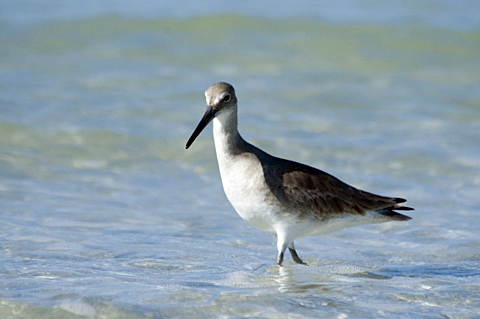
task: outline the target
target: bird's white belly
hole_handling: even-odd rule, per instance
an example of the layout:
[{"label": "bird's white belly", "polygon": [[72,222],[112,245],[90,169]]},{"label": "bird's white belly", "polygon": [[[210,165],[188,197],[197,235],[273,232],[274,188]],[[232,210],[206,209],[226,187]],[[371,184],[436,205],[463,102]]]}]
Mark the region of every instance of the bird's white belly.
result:
[{"label": "bird's white belly", "polygon": [[241,218],[257,228],[271,233],[275,233],[274,227],[278,220],[278,213],[276,207],[272,203],[270,191],[266,185],[263,176],[261,167],[255,163],[242,161],[237,161],[234,163],[229,163],[228,167],[223,167],[220,164],[220,171],[224,190],[228,199]]},{"label": "bird's white belly", "polygon": [[241,198],[241,192],[234,194],[229,193],[226,192],[227,197],[232,205],[235,209],[239,216],[253,226],[262,230],[273,233],[275,232],[273,227],[275,223],[275,218],[276,213],[272,208],[262,203],[262,197],[253,195]]}]

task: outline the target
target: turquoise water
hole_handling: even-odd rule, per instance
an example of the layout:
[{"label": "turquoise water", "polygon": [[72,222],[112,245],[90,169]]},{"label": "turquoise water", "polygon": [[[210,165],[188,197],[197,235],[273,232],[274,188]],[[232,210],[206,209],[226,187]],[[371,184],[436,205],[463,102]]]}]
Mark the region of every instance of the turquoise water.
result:
[{"label": "turquoise water", "polygon": [[[316,2],[308,1],[279,5],[273,2],[228,4],[218,1],[177,3],[93,1],[0,1],[0,318],[147,318],[151,317],[366,318],[475,318],[480,311],[480,240],[478,215],[480,208],[480,6],[474,1],[395,1],[387,3],[367,1]],[[316,166],[353,185],[377,193],[407,198],[414,209],[411,222],[363,226],[320,237],[297,240],[297,251],[311,266],[295,265],[287,258],[284,268],[275,267],[276,247],[270,235],[253,228],[238,217],[223,193],[209,126],[187,152],[184,145],[206,109],[203,91],[217,81],[230,81],[238,91],[240,132],[249,141],[272,154]]]}]

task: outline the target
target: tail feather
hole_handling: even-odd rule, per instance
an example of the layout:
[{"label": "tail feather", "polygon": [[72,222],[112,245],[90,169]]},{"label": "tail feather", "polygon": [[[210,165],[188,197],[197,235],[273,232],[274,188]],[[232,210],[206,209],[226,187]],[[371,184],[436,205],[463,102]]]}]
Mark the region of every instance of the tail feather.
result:
[{"label": "tail feather", "polygon": [[[390,210],[395,211],[393,210],[410,211],[415,209],[410,207],[405,206],[395,205],[393,207],[387,208]],[[406,202],[408,200],[401,198],[393,198],[394,201],[398,204]]]},{"label": "tail feather", "polygon": [[397,210],[410,211],[414,210],[414,208],[403,206],[399,206],[395,207],[392,209]]},{"label": "tail feather", "polygon": [[[414,210],[413,208],[404,206],[396,205],[390,207],[378,210],[376,211],[380,214],[384,216],[388,217],[392,220],[399,221],[406,221],[412,219],[411,217],[395,212],[395,210],[406,211],[410,211]],[[394,198],[395,203],[401,203],[406,202],[406,200],[401,198]]]},{"label": "tail feather", "polygon": [[397,221],[407,221],[412,219],[411,217],[395,212],[391,210],[386,210],[387,209],[378,211],[376,211],[380,214],[384,216],[388,217],[392,220]]}]

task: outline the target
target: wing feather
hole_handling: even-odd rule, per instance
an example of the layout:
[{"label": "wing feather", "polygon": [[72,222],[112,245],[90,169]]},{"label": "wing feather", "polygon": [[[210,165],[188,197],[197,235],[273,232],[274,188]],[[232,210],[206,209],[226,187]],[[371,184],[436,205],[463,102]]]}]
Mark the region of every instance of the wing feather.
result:
[{"label": "wing feather", "polygon": [[298,209],[305,212],[312,212],[317,218],[324,218],[336,216],[344,214],[359,215],[364,215],[368,211],[379,211],[383,215],[390,217],[397,220],[406,220],[411,218],[394,212],[392,210],[412,210],[412,208],[397,205],[405,201],[405,199],[380,196],[357,189],[343,182],[337,178],[325,172],[303,164],[278,158],[275,158],[275,160],[264,166],[265,179],[269,187],[275,195],[278,200],[284,204]]}]

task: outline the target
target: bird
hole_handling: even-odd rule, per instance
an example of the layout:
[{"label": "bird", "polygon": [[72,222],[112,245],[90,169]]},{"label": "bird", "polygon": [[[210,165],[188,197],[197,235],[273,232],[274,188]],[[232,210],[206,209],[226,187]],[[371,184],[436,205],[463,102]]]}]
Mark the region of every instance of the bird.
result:
[{"label": "bird", "polygon": [[233,85],[225,82],[219,82],[209,87],[205,92],[207,110],[186,144],[187,150],[208,124],[213,121],[213,132],[214,142],[222,184],[227,198],[240,217],[256,228],[272,234],[276,242],[278,253],[276,263],[281,267],[287,247],[295,263],[307,265],[299,256],[294,245],[294,240],[310,236],[325,235],[342,229],[364,224],[373,224],[394,221],[406,221],[412,218],[395,211],[410,211],[415,209],[400,205],[407,201],[402,198],[381,196],[358,189],[319,169],[293,161],[273,156],[244,140],[238,131],[237,98]]}]

